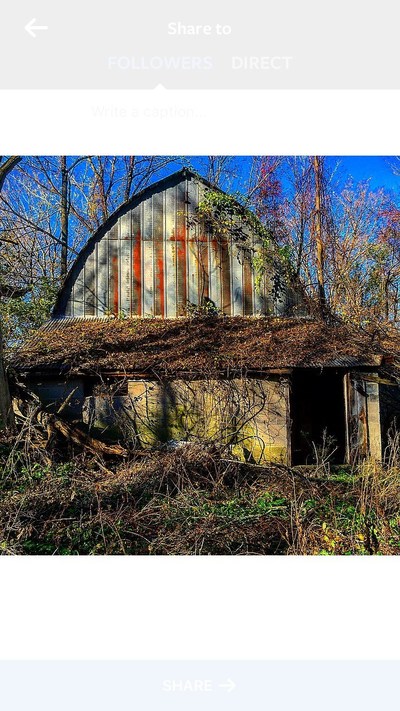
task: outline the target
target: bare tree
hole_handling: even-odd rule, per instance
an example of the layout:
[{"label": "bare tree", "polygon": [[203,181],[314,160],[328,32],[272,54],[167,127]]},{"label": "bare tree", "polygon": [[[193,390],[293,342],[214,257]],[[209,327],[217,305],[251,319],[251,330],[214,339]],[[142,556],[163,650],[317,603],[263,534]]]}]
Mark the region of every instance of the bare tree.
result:
[{"label": "bare tree", "polygon": [[66,156],[61,156],[60,159],[61,183],[61,200],[60,211],[61,233],[61,247],[60,270],[61,279],[64,279],[67,273],[68,243],[68,177],[67,160]]},{"label": "bare tree", "polygon": [[318,297],[320,310],[322,316],[326,316],[326,309],[327,305],[326,301],[325,282],[325,247],[323,235],[323,221],[322,217],[323,203],[322,183],[323,181],[321,160],[319,156],[314,156],[313,161],[315,188],[315,203],[313,229],[316,251],[316,265],[318,289]]},{"label": "bare tree", "polygon": [[[13,416],[9,388],[3,360],[3,349],[1,325],[0,323],[0,429],[5,429],[11,427],[13,424]],[[20,156],[13,156],[3,161],[0,158],[0,193],[2,189],[7,176],[20,160]]]}]

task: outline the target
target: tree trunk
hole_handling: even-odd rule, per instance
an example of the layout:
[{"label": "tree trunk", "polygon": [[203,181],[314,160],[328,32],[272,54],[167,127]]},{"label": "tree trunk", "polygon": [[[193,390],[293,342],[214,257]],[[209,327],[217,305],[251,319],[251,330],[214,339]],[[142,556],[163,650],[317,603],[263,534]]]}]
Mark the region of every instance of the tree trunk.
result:
[{"label": "tree trunk", "polygon": [[9,429],[14,425],[14,420],[8,382],[4,366],[3,355],[2,333],[0,329],[0,430]]},{"label": "tree trunk", "polygon": [[0,193],[2,189],[5,179],[10,171],[20,162],[21,158],[20,156],[12,156],[2,164],[0,166]]},{"label": "tree trunk", "polygon": [[61,280],[64,280],[67,273],[68,251],[68,172],[66,162],[66,156],[61,156],[60,160],[61,174],[61,204],[60,208],[61,228],[61,251],[60,270]]},{"label": "tree trunk", "polygon": [[[0,430],[11,428],[14,424],[14,418],[12,408],[8,382],[5,370],[3,356],[3,346],[1,324],[0,325]],[[0,165],[0,193],[2,189],[7,175],[18,163],[22,158],[19,156],[12,156]]]},{"label": "tree trunk", "polygon": [[316,248],[316,265],[317,271],[318,297],[320,309],[322,316],[326,317],[326,296],[325,289],[324,266],[325,248],[324,248],[322,224],[322,187],[321,162],[319,156],[314,156],[313,160],[315,180],[315,211],[314,232]]}]

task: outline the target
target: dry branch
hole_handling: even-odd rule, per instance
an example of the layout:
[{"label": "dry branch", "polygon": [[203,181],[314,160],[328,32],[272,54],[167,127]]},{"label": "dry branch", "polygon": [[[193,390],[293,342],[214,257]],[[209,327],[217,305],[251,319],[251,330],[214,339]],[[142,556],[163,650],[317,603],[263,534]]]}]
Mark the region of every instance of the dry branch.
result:
[{"label": "dry branch", "polygon": [[107,444],[91,436],[82,430],[61,418],[60,414],[67,406],[74,392],[69,395],[59,408],[56,414],[50,413],[43,409],[37,396],[33,393],[23,384],[19,382],[14,384],[14,390],[17,390],[17,395],[13,399],[13,409],[16,420],[22,425],[30,425],[31,446],[40,447],[45,451],[49,448],[56,435],[60,436],[64,441],[73,443],[83,450],[95,455],[122,457],[127,455],[126,449],[117,444]]}]

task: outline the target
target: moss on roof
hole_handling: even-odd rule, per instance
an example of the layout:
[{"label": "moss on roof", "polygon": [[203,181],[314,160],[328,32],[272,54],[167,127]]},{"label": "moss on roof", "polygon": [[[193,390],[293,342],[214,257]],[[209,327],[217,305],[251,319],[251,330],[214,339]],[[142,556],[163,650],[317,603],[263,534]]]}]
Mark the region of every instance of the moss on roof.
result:
[{"label": "moss on roof", "polygon": [[214,374],[229,371],[260,371],[279,368],[306,367],[327,367],[378,366],[390,351],[377,335],[351,329],[343,324],[329,325],[319,320],[313,320],[231,317],[165,320],[157,319],[66,319],[51,322],[44,328],[35,333],[12,358],[12,364],[19,370],[69,372],[73,373],[120,372],[167,376],[188,373],[195,375]]}]

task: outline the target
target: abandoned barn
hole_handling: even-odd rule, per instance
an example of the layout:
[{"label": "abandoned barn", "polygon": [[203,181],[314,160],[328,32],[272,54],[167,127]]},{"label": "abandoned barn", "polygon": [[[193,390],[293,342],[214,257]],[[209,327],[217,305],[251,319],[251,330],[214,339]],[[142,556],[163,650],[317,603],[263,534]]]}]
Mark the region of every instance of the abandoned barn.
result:
[{"label": "abandoned barn", "polygon": [[[59,295],[51,320],[20,349],[14,365],[49,409],[59,409],[92,432],[107,438],[128,437],[134,445],[149,449],[162,443],[181,443],[196,440],[216,440],[230,446],[233,456],[256,463],[275,461],[291,464],[311,463],[317,456],[327,456],[332,463],[351,462],[361,457],[382,458],[392,417],[397,383],[393,367],[393,349],[372,336],[341,324],[330,325],[311,315],[299,283],[294,280],[273,244],[265,241],[253,218],[248,220],[238,204],[191,171],[185,169],[150,186],[119,208],[92,236],[75,261]],[[205,212],[204,205],[213,205],[220,223]]]}]

